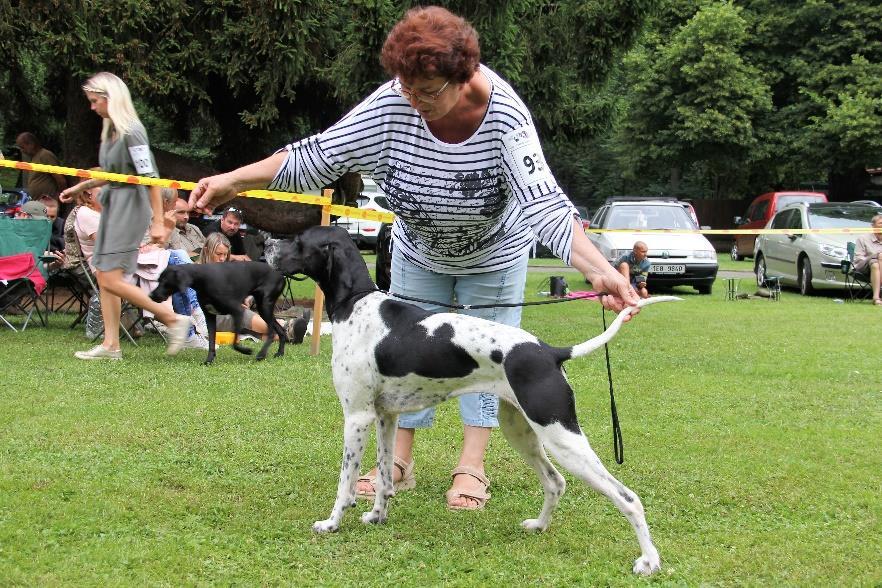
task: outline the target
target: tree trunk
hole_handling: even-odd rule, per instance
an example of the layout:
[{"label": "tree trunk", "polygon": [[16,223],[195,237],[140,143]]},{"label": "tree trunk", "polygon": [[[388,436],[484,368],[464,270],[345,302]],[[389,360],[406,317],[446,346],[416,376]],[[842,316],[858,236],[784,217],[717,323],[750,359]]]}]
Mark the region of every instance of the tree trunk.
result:
[{"label": "tree trunk", "polygon": [[679,195],[680,184],[681,178],[681,172],[680,168],[675,166],[675,167],[670,168],[670,186],[671,194],[676,196]]},{"label": "tree trunk", "polygon": [[[92,113],[80,85],[80,79],[75,76],[68,76],[65,92],[66,116],[63,134],[62,152],[60,158],[63,166],[87,169],[98,165],[98,151],[100,143],[101,123],[101,118]],[[69,182],[75,183],[75,178],[68,178]]]}]

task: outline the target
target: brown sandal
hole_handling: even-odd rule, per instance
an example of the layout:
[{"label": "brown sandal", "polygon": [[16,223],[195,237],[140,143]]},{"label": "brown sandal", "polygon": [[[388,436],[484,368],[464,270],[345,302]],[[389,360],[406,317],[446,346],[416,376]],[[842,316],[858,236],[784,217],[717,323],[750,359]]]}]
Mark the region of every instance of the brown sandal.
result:
[{"label": "brown sandal", "polygon": [[[490,483],[486,476],[476,469],[466,466],[459,466],[450,473],[452,479],[461,474],[470,475],[479,481],[484,487],[484,492],[475,492],[469,493],[452,490],[452,488],[446,492],[447,508],[453,510],[478,510],[483,509],[487,501],[491,498],[490,494],[485,491],[489,489]],[[476,501],[478,505],[472,506],[457,506],[451,505],[451,500],[460,497],[471,499]]]},{"label": "brown sandal", "polygon": [[[393,484],[393,488],[395,492],[409,490],[415,488],[415,478],[413,473],[414,465],[414,461],[407,463],[395,455],[393,459],[394,466],[398,468],[402,474],[401,479]],[[362,476],[357,479],[357,482],[369,482],[374,490],[361,493],[356,490],[356,497],[362,499],[374,499],[376,494],[377,476],[376,474],[372,476],[368,475]]]}]

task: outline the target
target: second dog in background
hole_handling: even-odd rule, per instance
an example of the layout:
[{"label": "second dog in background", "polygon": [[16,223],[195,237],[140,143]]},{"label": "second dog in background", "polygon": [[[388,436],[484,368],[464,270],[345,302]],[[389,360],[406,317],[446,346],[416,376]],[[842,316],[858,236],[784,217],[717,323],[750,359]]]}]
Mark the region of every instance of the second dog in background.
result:
[{"label": "second dog in background", "polygon": [[211,364],[216,357],[216,315],[231,315],[235,324],[233,348],[242,354],[251,354],[252,350],[239,344],[239,335],[243,330],[243,301],[249,296],[253,297],[257,312],[267,325],[269,330],[262,346],[256,356],[257,361],[264,359],[273,340],[273,333],[279,338],[279,348],[274,357],[282,357],[287,339],[286,333],[273,316],[274,306],[284,287],[285,277],[264,262],[237,262],[236,263],[190,264],[170,266],[161,273],[157,286],[150,295],[151,300],[162,302],[176,292],[185,292],[188,287],[194,289],[204,312],[208,329],[209,351],[204,364]]}]

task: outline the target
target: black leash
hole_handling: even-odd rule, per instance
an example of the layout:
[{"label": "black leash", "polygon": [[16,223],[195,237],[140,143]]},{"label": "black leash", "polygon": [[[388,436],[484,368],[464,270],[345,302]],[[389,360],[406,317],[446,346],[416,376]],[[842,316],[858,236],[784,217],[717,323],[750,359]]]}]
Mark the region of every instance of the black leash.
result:
[{"label": "black leash", "polygon": [[[608,346],[605,342],[604,347],[606,359],[606,364],[608,377],[611,408],[611,417],[613,432],[613,438],[614,454],[616,462],[621,465],[624,461],[623,450],[623,440],[617,413],[617,409],[615,401]],[[604,332],[606,330],[605,309],[601,307],[602,311],[603,327]]]}]

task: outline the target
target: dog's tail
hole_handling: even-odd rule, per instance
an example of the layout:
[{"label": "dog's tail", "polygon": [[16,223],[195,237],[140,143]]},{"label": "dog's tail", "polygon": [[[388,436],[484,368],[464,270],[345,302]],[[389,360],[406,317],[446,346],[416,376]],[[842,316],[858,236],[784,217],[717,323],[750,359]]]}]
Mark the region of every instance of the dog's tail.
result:
[{"label": "dog's tail", "polygon": [[[574,358],[586,355],[592,352],[612,339],[618,331],[627,316],[634,312],[635,307],[630,306],[622,310],[604,332],[597,336],[583,343],[573,346],[571,350],[570,358]],[[645,299],[641,299],[637,304],[636,308],[641,308],[645,306],[661,302],[676,301],[681,301],[681,298],[674,296],[655,296]]]}]

